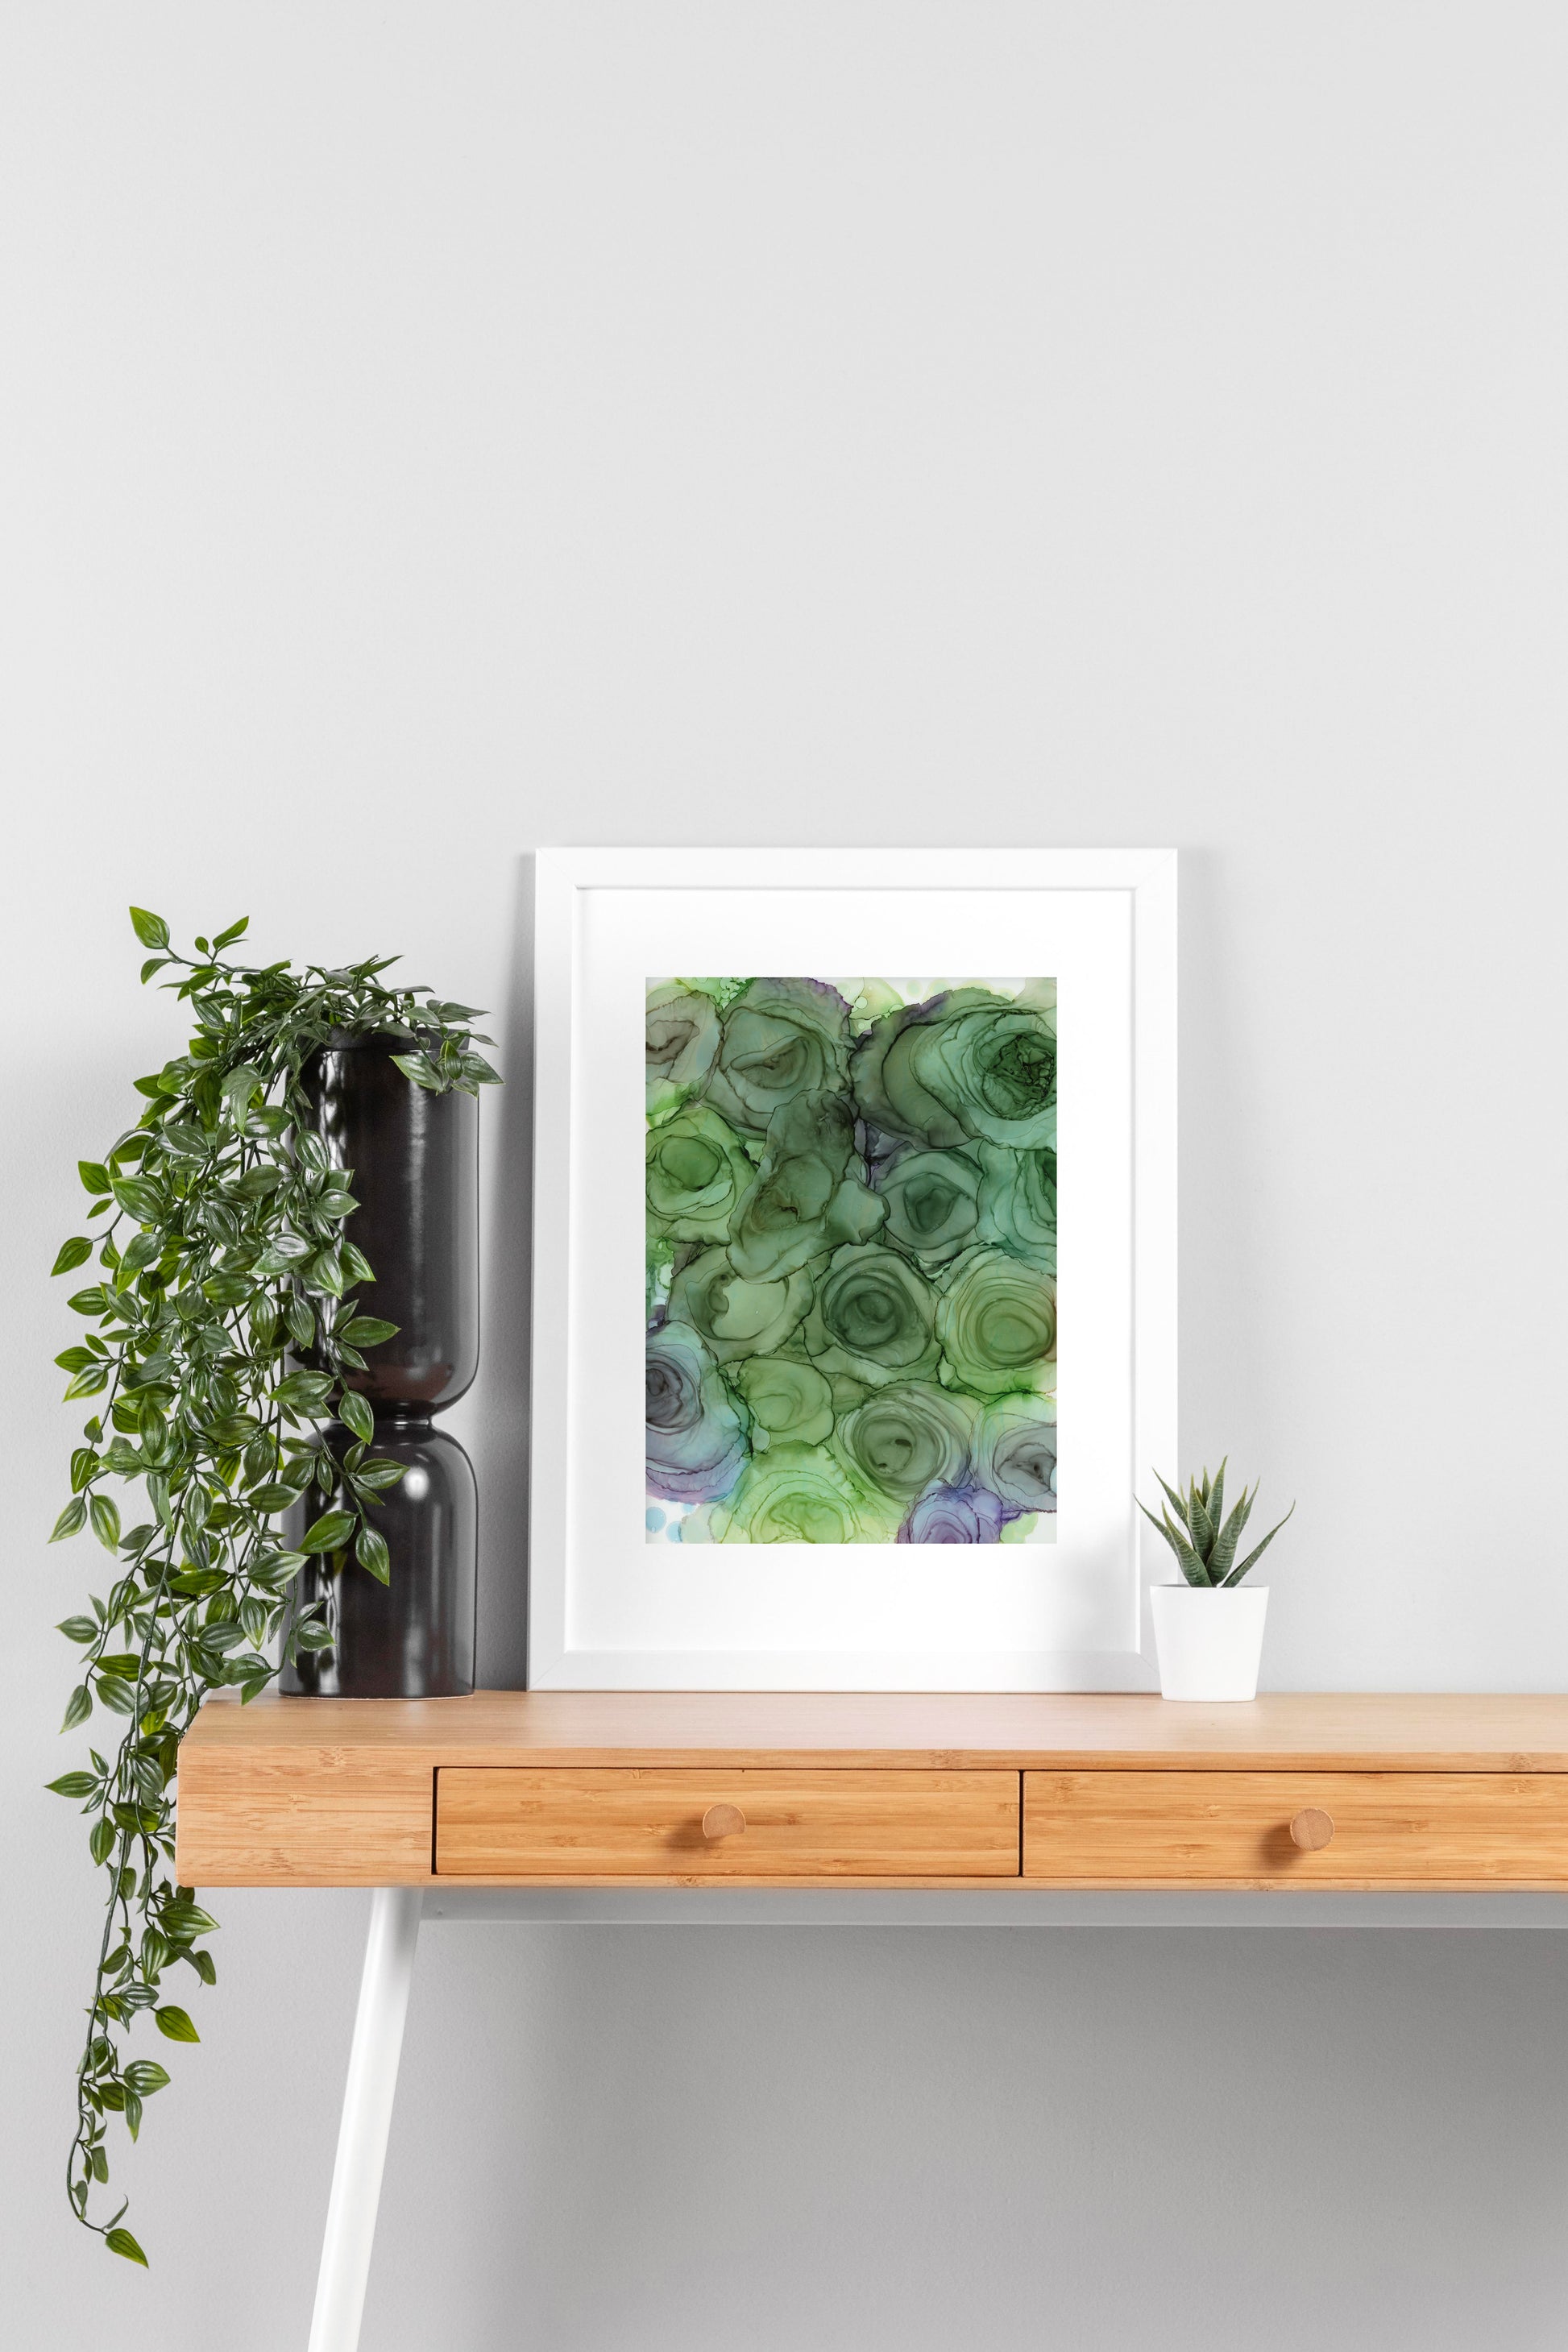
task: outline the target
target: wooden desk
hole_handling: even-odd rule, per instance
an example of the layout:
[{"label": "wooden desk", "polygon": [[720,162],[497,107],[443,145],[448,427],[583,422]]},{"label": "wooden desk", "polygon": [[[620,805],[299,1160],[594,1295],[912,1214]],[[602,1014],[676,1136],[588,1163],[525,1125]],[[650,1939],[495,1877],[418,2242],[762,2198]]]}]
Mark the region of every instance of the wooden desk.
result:
[{"label": "wooden desk", "polygon": [[216,1885],[695,1885],[723,1881],[795,1885],[1300,1888],[1568,1886],[1568,1697],[1274,1694],[1248,1705],[1175,1705],[1131,1695],[544,1693],[414,1703],[274,1698],[209,1703],[183,1746],[179,1776],[178,1868],[184,1884]]},{"label": "wooden desk", "polygon": [[[375,1888],[310,2351],[355,2352],[421,1908],[445,1917],[542,1900],[658,1902],[663,1916],[714,1916],[714,1904],[811,1902],[814,1917],[851,1916],[901,1891],[929,1916],[1008,1922],[1102,1915],[1105,1905],[1138,1901],[1191,1918],[1194,1904],[1263,1904],[1270,1916],[1322,1916],[1323,1903],[1456,1901],[1568,1898],[1568,1696],[1272,1695],[1247,1705],[1173,1705],[1139,1695],[550,1693],[425,1702],[357,1702],[279,1697],[209,1703],[182,1747],[178,1792],[178,1873],[188,1885],[371,1886]],[[1531,1916],[1562,1925],[1555,1903]]]}]

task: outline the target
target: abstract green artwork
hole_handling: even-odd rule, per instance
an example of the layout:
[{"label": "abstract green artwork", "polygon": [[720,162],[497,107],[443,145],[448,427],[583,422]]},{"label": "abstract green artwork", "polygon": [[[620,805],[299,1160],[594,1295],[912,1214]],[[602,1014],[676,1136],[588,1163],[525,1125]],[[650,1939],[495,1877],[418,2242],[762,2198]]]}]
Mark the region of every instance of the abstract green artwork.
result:
[{"label": "abstract green artwork", "polygon": [[1055,982],[784,978],[650,979],[647,1002],[647,1535],[655,1543],[970,1544],[1054,1541],[1057,1496],[1057,992]]}]

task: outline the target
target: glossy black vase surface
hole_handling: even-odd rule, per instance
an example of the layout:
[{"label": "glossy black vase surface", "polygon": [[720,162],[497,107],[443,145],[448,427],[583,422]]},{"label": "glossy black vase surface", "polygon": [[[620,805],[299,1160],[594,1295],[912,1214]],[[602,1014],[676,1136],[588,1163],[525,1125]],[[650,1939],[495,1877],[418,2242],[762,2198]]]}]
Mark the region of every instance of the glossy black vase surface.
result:
[{"label": "glossy black vase surface", "polygon": [[[287,1692],[348,1697],[462,1696],[474,1687],[478,1500],[473,1469],[462,1446],[426,1420],[378,1423],[374,1451],[405,1465],[404,1477],[371,1507],[371,1521],[387,1539],[391,1566],[388,1584],[384,1586],[346,1553],[311,1560],[294,1581],[293,1597],[300,1607],[320,1600],[332,1641],[330,1648],[300,1652],[295,1665],[284,1669],[279,1685]],[[323,1441],[336,1454],[352,1442],[347,1432],[334,1424]],[[338,1498],[322,1504],[314,1489],[310,1512],[338,1507]],[[302,1533],[307,1512],[300,1510],[289,1540]]]},{"label": "glossy black vase surface", "polygon": [[392,1057],[409,1049],[407,1042],[374,1037],[337,1041],[315,1054],[301,1076],[332,1166],[352,1172],[351,1187],[358,1204],[344,1231],[373,1268],[375,1281],[359,1291],[363,1311],[398,1324],[397,1337],[366,1351],[368,1370],[350,1377],[379,1413],[438,1410],[457,1401],[473,1382],[479,1354],[478,1189],[478,1100],[468,1093],[431,1094],[408,1080]]},{"label": "glossy black vase surface", "polygon": [[[415,1086],[394,1063],[406,1040],[343,1037],[321,1049],[301,1075],[332,1166],[347,1172],[356,1203],[344,1232],[372,1266],[374,1282],[353,1286],[362,1311],[397,1324],[394,1338],[364,1351],[368,1368],[349,1377],[375,1413],[374,1453],[403,1463],[405,1475],[370,1507],[370,1521],[387,1539],[391,1572],[384,1587],[348,1553],[311,1560],[294,1581],[294,1606],[321,1601],[331,1646],[300,1653],[279,1677],[285,1692],[364,1698],[462,1696],[473,1689],[479,1512],[474,1472],[460,1444],[432,1423],[431,1413],[460,1398],[474,1379],[479,1353],[478,1100],[464,1093],[432,1094]],[[331,1507],[316,1489],[291,1532],[297,1542],[308,1517]],[[322,1440],[335,1454],[353,1441],[337,1425]]]}]

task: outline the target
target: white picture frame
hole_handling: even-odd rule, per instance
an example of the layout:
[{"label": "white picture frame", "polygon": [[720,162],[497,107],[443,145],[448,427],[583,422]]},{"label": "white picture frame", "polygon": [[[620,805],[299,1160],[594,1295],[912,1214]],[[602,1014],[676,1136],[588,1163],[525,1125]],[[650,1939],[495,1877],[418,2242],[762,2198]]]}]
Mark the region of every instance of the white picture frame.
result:
[{"label": "white picture frame", "polygon": [[[1176,1457],[1176,856],[1173,850],[666,849],[542,849],[535,856],[535,1173],[528,1685],[537,1688],[1127,1689],[1152,1683],[1142,1649],[1142,1529],[1132,1489]],[[672,971],[1047,972],[1062,966],[1062,1307],[1065,1349],[1087,1402],[1061,1405],[1064,1484],[1059,1546],[991,1549],[793,1544],[657,1551],[643,1543],[640,1425],[626,1423],[642,1384],[643,1330],[635,1286],[621,1316],[622,1263],[635,1238],[640,1276],[642,989],[633,981]]]}]

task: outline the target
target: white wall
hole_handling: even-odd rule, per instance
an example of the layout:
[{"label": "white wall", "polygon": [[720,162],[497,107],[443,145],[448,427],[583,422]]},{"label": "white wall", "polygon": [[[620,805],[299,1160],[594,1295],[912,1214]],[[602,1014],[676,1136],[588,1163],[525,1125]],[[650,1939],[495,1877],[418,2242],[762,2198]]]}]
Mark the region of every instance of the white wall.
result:
[{"label": "white wall", "polygon": [[[1301,1507],[1271,1567],[1276,1686],[1561,1686],[1565,1661],[1563,1089],[1564,16],[1556,5],[929,5],[453,0],[440,6],[16,0],[0,20],[0,715],[11,1016],[3,1026],[7,1475],[3,2267],[17,2345],[143,2351],[175,2336],[244,2352],[302,2344],[353,1987],[362,1897],[226,1895],[220,1982],[130,2171],[149,2281],[74,2235],[58,2189],[95,1892],[70,1812],[46,1795],[87,1552],[46,1549],[73,1429],[47,1360],[69,1335],[46,1267],[75,1217],[73,1165],[122,1123],[128,1079],[171,1048],[168,1001],[137,992],[130,898],[193,932],[246,909],[268,954],[405,950],[416,974],[513,1020],[518,853],[552,841],[1174,842],[1184,850],[1183,1431],[1189,1462],[1226,1448]],[[1556,2346],[1568,2313],[1568,2064],[1555,1939],[1479,1935],[431,1931],[422,1959],[365,2347],[631,2352],[1188,2347]],[[517,1100],[490,1105],[487,1369],[461,1423],[482,1475],[488,1671],[514,1664],[519,1599]]]}]

